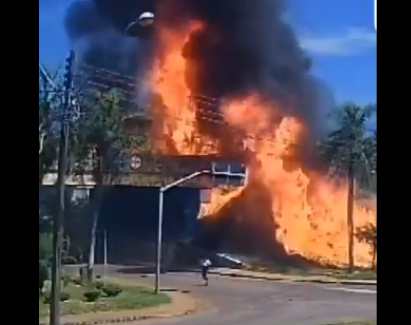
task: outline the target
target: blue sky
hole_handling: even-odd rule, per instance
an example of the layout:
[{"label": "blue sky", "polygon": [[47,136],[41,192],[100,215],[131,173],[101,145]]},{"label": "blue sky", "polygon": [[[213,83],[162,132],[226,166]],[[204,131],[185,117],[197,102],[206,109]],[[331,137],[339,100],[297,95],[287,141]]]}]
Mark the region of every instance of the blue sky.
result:
[{"label": "blue sky", "polygon": [[[364,104],[376,101],[376,77],[377,73],[376,34],[373,23],[373,0],[290,0],[290,6],[287,19],[294,27],[300,39],[302,47],[310,53],[314,60],[314,73],[325,81],[334,93],[337,102],[352,101]],[[63,19],[66,8],[74,0],[39,0],[39,58],[41,62],[49,66],[57,66],[62,65],[68,48],[68,41],[63,30]]]}]

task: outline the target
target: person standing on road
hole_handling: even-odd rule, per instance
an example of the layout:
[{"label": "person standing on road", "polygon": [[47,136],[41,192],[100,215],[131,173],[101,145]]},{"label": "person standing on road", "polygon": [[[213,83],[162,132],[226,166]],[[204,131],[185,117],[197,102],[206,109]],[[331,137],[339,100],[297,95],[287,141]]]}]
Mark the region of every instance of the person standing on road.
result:
[{"label": "person standing on road", "polygon": [[205,286],[208,286],[209,281],[208,277],[208,273],[210,268],[212,264],[210,260],[210,259],[207,258],[201,261],[201,273],[202,277],[205,282]]}]

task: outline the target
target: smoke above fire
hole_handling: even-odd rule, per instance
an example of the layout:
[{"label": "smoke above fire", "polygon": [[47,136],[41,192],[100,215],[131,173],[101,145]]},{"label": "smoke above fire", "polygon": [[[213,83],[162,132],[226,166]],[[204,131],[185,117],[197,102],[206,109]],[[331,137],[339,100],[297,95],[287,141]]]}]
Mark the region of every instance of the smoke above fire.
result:
[{"label": "smoke above fire", "polygon": [[93,2],[88,0],[74,1],[66,11],[65,22],[66,31],[73,45],[79,60],[86,62],[96,68],[103,68],[129,74],[135,72],[137,60],[137,45],[136,40],[127,37],[114,28],[112,23],[98,12],[97,8]]},{"label": "smoke above fire", "polygon": [[[167,21],[165,24],[184,24],[184,20],[197,20],[203,23],[202,27],[193,32],[183,50],[183,54],[191,63],[195,72],[194,80],[189,83],[194,92],[212,97],[224,98],[251,93],[256,91],[267,100],[274,99],[295,114],[314,125],[318,121],[319,95],[318,85],[314,77],[310,74],[311,60],[301,49],[294,33],[290,26],[284,22],[285,0],[260,0],[256,1],[242,0],[230,0],[208,1],[188,0],[186,1],[163,1],[169,3],[164,10]],[[175,7],[174,2],[186,3]],[[180,14],[185,8],[186,14]],[[175,8],[174,12],[169,8]]]},{"label": "smoke above fire", "polygon": [[193,33],[183,50],[185,57],[191,61],[191,69],[195,70],[195,78],[189,82],[192,92],[215,98],[224,98],[257,90],[268,99],[274,99],[283,103],[285,108],[305,120],[310,126],[310,133],[316,135],[325,129],[324,114],[333,103],[325,86],[310,74],[311,60],[302,50],[292,29],[284,20],[287,1],[281,0],[117,0],[83,0],[74,2],[67,11],[66,20],[66,27],[68,34],[80,50],[82,59],[92,65],[134,75],[144,75],[144,71],[149,64],[152,56],[149,48],[154,44],[124,35],[125,26],[145,11],[155,12],[162,25],[174,28],[187,25],[190,21],[197,20],[204,23],[204,27]]},{"label": "smoke above fire", "polygon": [[[84,73],[85,79],[90,82],[91,87],[102,85],[104,90],[107,85],[122,89],[126,100],[145,105],[150,95],[149,89],[144,81],[146,67],[150,65],[151,57],[149,41],[131,37],[124,34],[124,28],[134,16],[129,8],[136,5],[136,1],[111,1],[75,0],[67,9],[64,21],[66,32],[76,53],[76,59],[79,71]],[[133,82],[128,78],[130,76],[138,78],[138,87],[132,86]],[[115,73],[106,75],[105,71],[110,71]],[[84,88],[84,79],[80,83]]]},{"label": "smoke above fire", "polygon": [[[156,31],[150,44],[152,56],[149,61],[136,60],[146,69],[151,88],[156,95],[152,106],[154,142],[158,151],[167,155],[217,155],[230,159],[240,159],[248,164],[250,179],[245,187],[229,191],[222,189],[213,190],[211,202],[203,207],[203,217],[212,222],[234,225],[233,236],[238,243],[250,251],[263,250],[279,254],[295,254],[324,263],[343,265],[347,262],[347,194],[345,182],[335,183],[323,176],[312,164],[311,148],[317,136],[326,130],[325,113],[332,108],[332,99],[324,87],[311,73],[312,60],[301,49],[294,31],[285,21],[286,1],[277,0],[95,0],[100,14],[119,30],[144,11],[153,11],[156,16]],[[375,222],[375,211],[357,202],[355,209],[356,227]],[[369,261],[369,249],[364,243],[356,243],[355,257],[357,265],[367,265]]]}]

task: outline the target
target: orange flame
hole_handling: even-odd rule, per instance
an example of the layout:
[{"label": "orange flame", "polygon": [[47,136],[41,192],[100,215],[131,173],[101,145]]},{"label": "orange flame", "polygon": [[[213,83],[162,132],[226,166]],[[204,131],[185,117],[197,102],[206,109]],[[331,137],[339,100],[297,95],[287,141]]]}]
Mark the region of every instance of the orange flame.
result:
[{"label": "orange flame", "polygon": [[174,154],[188,155],[216,153],[217,151],[215,143],[204,136],[200,137],[196,120],[196,114],[194,105],[190,100],[190,91],[186,84],[186,72],[188,64],[181,53],[184,45],[187,41],[190,34],[197,29],[202,28],[202,24],[198,22],[193,22],[183,30],[171,30],[166,28],[162,29],[159,38],[160,47],[163,55],[155,62],[151,76],[151,83],[156,92],[161,95],[163,103],[159,112],[157,106],[154,115],[154,127],[157,133],[156,140],[156,144],[157,150],[161,153],[170,153],[170,146],[175,150]]},{"label": "orange flame", "polygon": [[[267,131],[267,125],[273,106],[267,107],[259,103],[255,96],[243,101],[234,101],[224,107],[224,113],[229,124],[243,129],[253,141],[252,151],[254,160],[259,163],[250,165],[254,179],[260,180],[273,198],[272,214],[275,222],[278,227],[275,231],[276,239],[285,246],[289,253],[297,253],[308,258],[322,262],[341,266],[346,264],[348,251],[347,244],[347,186],[337,187],[320,175],[316,174],[306,175],[300,167],[290,170],[285,167],[285,160],[294,155],[293,149],[298,143],[303,131],[303,126],[294,118],[284,117],[273,132]],[[375,224],[375,211],[364,208],[357,202],[354,213],[356,227],[360,227],[368,223]],[[370,264],[369,248],[366,244],[357,242],[355,249],[355,261],[357,266],[366,266]],[[253,112],[253,116],[244,113],[247,111]]]},{"label": "orange flame", "polygon": [[[295,149],[304,133],[304,125],[294,117],[282,117],[283,109],[263,102],[256,94],[239,100],[228,100],[222,109],[227,123],[232,128],[247,134],[246,142],[250,157],[251,178],[267,189],[273,199],[271,214],[277,228],[272,231],[278,242],[282,243],[289,253],[297,253],[314,260],[340,266],[345,265],[347,260],[347,224],[346,220],[347,200],[346,186],[332,184],[328,179],[315,173],[303,172],[300,162],[296,161]],[[159,38],[163,57],[158,59],[153,69],[151,79],[154,89],[162,96],[163,104],[158,112],[159,117],[154,119],[154,127],[161,131],[161,141],[156,142],[157,149],[166,154],[197,155],[216,153],[218,149],[217,141],[200,134],[194,105],[189,101],[190,91],[185,80],[189,62],[182,57],[182,49],[192,31],[204,26],[196,21],[184,29],[175,30],[168,28],[161,29]],[[230,192],[220,189],[213,190],[210,203],[204,206],[202,213],[210,217],[214,216],[230,201],[241,193],[244,189],[240,188]],[[375,224],[375,209],[367,209],[356,203],[354,214],[356,228],[368,223]],[[370,264],[369,247],[365,244],[356,242],[355,251],[355,261],[357,266],[366,266]],[[290,169],[289,162],[294,161]],[[166,144],[171,142],[171,147]]]},{"label": "orange flame", "polygon": [[211,190],[209,202],[202,204],[201,209],[201,217],[205,217],[210,218],[216,217],[218,212],[228,203],[233,199],[241,194],[244,188],[240,187],[238,188],[215,188]]}]

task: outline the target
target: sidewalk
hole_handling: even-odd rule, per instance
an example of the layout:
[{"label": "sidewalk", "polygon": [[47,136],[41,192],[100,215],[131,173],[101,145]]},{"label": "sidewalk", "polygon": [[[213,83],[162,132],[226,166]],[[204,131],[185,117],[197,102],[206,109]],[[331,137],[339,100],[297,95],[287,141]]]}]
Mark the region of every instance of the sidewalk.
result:
[{"label": "sidewalk", "polygon": [[303,282],[324,283],[333,284],[364,285],[376,285],[378,281],[374,280],[339,279],[328,276],[322,275],[290,275],[278,273],[273,273],[253,271],[237,269],[221,268],[214,268],[216,269],[210,270],[210,274],[216,274],[216,275],[251,279],[273,281]]},{"label": "sidewalk", "polygon": [[[204,308],[203,304],[189,295],[178,291],[165,292],[171,299],[171,303],[155,307],[152,307],[136,310],[111,311],[107,312],[89,313],[81,315],[69,315],[61,317],[61,325],[92,325],[99,324],[122,323],[127,323],[142,320],[161,318],[168,318],[186,316]],[[130,284],[130,281],[126,279],[109,278],[110,282],[114,282],[125,285]],[[135,280],[133,280],[131,284],[136,285]],[[49,322],[45,322],[46,325]]]}]

